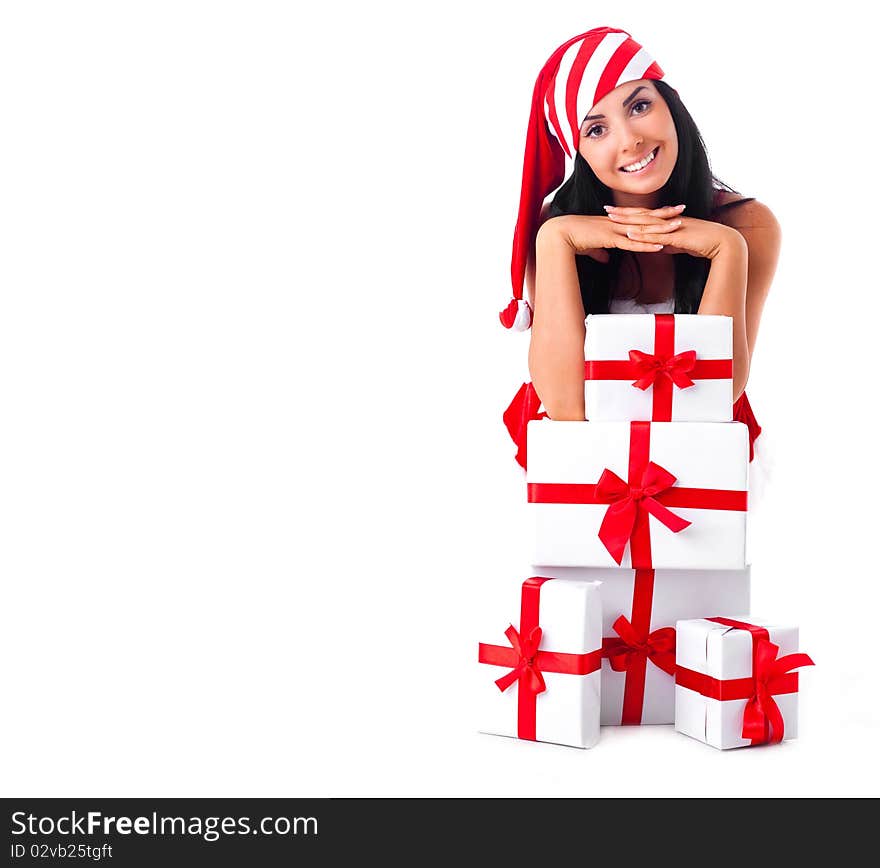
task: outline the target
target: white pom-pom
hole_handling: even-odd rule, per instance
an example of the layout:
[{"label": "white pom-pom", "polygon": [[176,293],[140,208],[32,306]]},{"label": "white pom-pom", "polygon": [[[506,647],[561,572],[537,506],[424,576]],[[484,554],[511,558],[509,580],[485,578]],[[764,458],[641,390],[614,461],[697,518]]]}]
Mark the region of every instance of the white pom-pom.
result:
[{"label": "white pom-pom", "polygon": [[532,313],[529,303],[524,299],[518,299],[517,311],[512,328],[515,331],[524,331],[530,328],[532,321]]}]

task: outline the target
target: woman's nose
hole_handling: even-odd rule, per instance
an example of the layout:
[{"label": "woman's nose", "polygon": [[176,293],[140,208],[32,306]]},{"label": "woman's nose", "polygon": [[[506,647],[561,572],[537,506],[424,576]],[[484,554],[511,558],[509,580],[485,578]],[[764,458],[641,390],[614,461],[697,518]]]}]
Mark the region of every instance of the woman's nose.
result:
[{"label": "woman's nose", "polygon": [[633,132],[634,133],[626,133],[624,141],[624,153],[627,155],[637,155],[643,142],[643,139],[641,135]]}]

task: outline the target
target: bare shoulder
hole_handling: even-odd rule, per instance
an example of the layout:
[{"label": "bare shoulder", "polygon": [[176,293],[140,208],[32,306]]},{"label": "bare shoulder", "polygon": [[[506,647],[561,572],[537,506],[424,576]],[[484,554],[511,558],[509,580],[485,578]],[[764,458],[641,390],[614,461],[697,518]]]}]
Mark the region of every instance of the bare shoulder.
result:
[{"label": "bare shoulder", "polygon": [[736,204],[742,197],[734,195],[730,201],[730,207],[722,208],[716,218],[719,222],[736,230],[745,239],[752,269],[766,269],[772,272],[775,268],[781,250],[781,228],[774,214],[767,205],[755,199]]},{"label": "bare shoulder", "polygon": [[772,232],[778,232],[780,227],[777,219],[769,207],[765,204],[755,199],[736,204],[745,198],[734,194],[728,194],[719,204],[732,206],[722,208],[718,213],[717,218],[718,222],[739,230],[748,229],[766,229]]},{"label": "bare shoulder", "polygon": [[[768,293],[779,259],[781,247],[781,228],[775,216],[768,206],[756,199],[722,210],[719,215],[719,221],[734,229],[745,239],[748,251],[749,269],[749,279],[747,291],[747,301],[751,306],[758,305],[756,316],[760,316],[760,309]],[[750,328],[757,330],[757,322],[753,322]],[[722,218],[725,212],[730,212]]]}]

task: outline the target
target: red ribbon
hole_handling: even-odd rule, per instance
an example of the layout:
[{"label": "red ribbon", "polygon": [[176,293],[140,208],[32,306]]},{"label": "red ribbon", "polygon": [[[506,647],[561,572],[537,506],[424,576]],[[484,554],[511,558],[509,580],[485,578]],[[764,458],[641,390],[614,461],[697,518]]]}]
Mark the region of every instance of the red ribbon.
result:
[{"label": "red ribbon", "polygon": [[710,698],[719,700],[748,699],[744,712],[742,737],[751,741],[751,745],[782,742],[784,735],[784,720],[773,695],[798,692],[798,673],[791,671],[815,663],[805,653],[795,653],[778,658],[779,646],[771,642],[766,628],[730,619],[717,617],[707,620],[752,633],[752,676],[748,678],[721,680],[680,666],[676,667],[676,683]]},{"label": "red ribbon", "polygon": [[629,360],[595,360],[585,361],[585,380],[625,380],[635,378],[634,387],[645,390],[653,386],[651,421],[672,421],[673,384],[678,388],[687,388],[694,385],[694,379],[733,379],[733,359],[697,359],[695,351],[689,350],[675,355],[675,323],[674,314],[656,314],[655,321],[654,354],[635,350],[629,350]]},{"label": "red ribbon", "polygon": [[677,533],[689,526],[689,522],[669,511],[668,507],[715,509],[731,511],[746,511],[748,491],[673,487],[676,479],[670,472],[650,461],[650,422],[631,422],[628,484],[606,467],[597,484],[559,483],[527,483],[528,503],[610,504],[597,534],[615,561],[620,566],[627,542],[629,542],[632,566],[637,569],[652,569],[650,529],[647,515],[652,514],[671,531]]},{"label": "red ribbon", "polygon": [[584,675],[597,671],[601,665],[601,650],[578,654],[543,651],[539,649],[543,631],[538,623],[541,585],[550,579],[532,577],[523,582],[519,633],[512,624],[505,632],[511,647],[479,643],[479,662],[513,668],[495,682],[502,692],[518,681],[518,738],[536,741],[536,696],[547,689],[541,672],[554,672],[567,674]]},{"label": "red ribbon", "polygon": [[622,615],[612,624],[617,636],[603,638],[603,657],[608,659],[613,671],[626,671],[621,719],[622,725],[637,725],[641,723],[644,699],[647,664],[648,660],[671,676],[675,670],[675,627],[663,627],[650,633],[655,572],[649,569],[635,571],[630,619]]},{"label": "red ribbon", "polygon": [[531,382],[523,383],[503,415],[503,421],[512,439],[518,448],[515,459],[525,470],[527,466],[527,426],[529,421],[547,417],[547,412],[537,412],[542,403]]},{"label": "red ribbon", "polygon": [[754,444],[757,438],[761,433],[762,429],[753,412],[745,392],[744,391],[733,405],[733,421],[744,423],[748,427],[749,441],[749,461],[751,462],[754,458]]}]

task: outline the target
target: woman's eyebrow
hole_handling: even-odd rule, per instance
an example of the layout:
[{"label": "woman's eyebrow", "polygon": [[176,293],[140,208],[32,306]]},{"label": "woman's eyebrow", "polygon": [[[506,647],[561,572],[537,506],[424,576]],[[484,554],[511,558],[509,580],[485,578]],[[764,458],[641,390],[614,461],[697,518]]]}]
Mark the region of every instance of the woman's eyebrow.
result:
[{"label": "woman's eyebrow", "polygon": [[[623,106],[625,109],[633,99],[640,91],[645,89],[645,86],[638,86],[623,102]],[[605,115],[600,114],[596,115],[590,116],[589,115],[584,118],[584,122],[596,119],[604,119]]]}]

